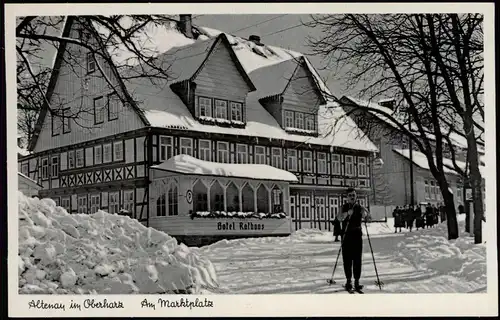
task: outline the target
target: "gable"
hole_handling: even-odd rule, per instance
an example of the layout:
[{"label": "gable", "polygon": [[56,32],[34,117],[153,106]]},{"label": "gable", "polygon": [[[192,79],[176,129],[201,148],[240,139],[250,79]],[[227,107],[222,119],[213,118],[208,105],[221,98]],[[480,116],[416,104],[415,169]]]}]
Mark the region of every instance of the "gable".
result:
[{"label": "gable", "polygon": [[316,113],[320,104],[322,103],[323,99],[318,89],[311,76],[310,72],[303,63],[299,63],[288,83],[283,93],[283,104],[285,108],[299,109],[305,112]]},{"label": "gable", "polygon": [[221,34],[213,45],[205,59],[192,78],[192,81],[196,83],[196,94],[212,97],[237,101],[244,102],[246,95],[250,92],[256,89],[234,52],[225,35]]},{"label": "gable", "polygon": [[[36,129],[36,134],[30,145],[30,149],[36,152],[100,138],[144,127],[144,123],[137,111],[133,109],[130,103],[123,104],[123,100],[128,102],[127,93],[122,90],[121,81],[115,74],[111,66],[106,63],[103,58],[97,58],[112,86],[110,86],[97,67],[95,71],[89,73],[87,69],[87,50],[77,45],[69,43],[60,46],[50,81],[47,97],[51,108],[58,113],[54,118],[46,105],[40,114],[39,122]],[[103,121],[96,121],[94,110],[94,102],[105,105],[110,101],[117,106],[116,112],[109,112],[105,108]],[[78,39],[80,35],[77,22],[71,18],[65,28],[65,36]],[[63,114],[63,110],[69,115],[73,115],[74,119],[65,122],[58,116]],[[97,46],[99,45],[94,37],[86,42]]]}]

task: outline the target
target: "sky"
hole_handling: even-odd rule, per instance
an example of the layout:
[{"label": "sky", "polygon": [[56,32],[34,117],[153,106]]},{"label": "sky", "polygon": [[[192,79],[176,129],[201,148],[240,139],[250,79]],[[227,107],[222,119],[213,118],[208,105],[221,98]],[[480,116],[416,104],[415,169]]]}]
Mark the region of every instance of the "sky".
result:
[{"label": "sky", "polygon": [[[236,36],[247,38],[251,35],[258,35],[264,44],[276,46],[300,52],[306,55],[325,81],[333,94],[339,98],[343,95],[349,95],[358,96],[357,91],[346,91],[343,82],[326,70],[323,70],[324,65],[321,57],[308,54],[311,51],[307,44],[307,36],[317,37],[321,35],[320,30],[309,27],[303,26],[301,22],[307,22],[311,20],[310,15],[287,15],[283,14],[265,15],[250,15],[246,14],[232,15],[211,15],[195,14],[193,17],[193,24],[210,28],[217,29]],[[51,47],[46,50],[43,59],[42,64],[48,66],[52,64],[55,53],[55,49]]]}]

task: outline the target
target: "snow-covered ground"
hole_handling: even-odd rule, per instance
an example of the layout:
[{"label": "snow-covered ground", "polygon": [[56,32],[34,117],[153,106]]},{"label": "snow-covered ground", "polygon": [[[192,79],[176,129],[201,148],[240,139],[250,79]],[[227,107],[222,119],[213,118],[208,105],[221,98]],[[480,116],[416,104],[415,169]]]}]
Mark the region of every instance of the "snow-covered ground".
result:
[{"label": "snow-covered ground", "polygon": [[[334,278],[338,285],[328,286],[325,281],[330,278],[340,244],[327,232],[315,230],[300,230],[289,237],[277,238],[259,238],[222,241],[198,250],[214,263],[220,285],[226,287],[233,293],[332,293],[338,291],[344,282],[342,262],[341,257]],[[447,241],[445,224],[441,224],[434,228],[409,232],[403,229],[403,233],[394,233],[391,220],[386,223],[371,223],[368,227],[380,280],[384,283],[383,292],[390,293],[449,293],[486,292],[486,244],[474,245],[473,238],[465,236],[453,241]],[[381,292],[375,284],[376,276],[371,254],[365,231],[362,281],[365,285],[365,292]],[[464,230],[464,218],[459,216],[460,231]]]},{"label": "snow-covered ground", "polygon": [[[188,248],[166,234],[144,226],[135,220],[101,211],[91,215],[69,214],[49,199],[27,198],[19,192],[19,247],[18,260],[20,293],[166,293],[170,292],[213,293],[324,293],[341,292],[341,285],[344,281],[341,258],[335,274],[336,285],[328,286],[326,280],[330,278],[340,242],[335,242],[331,233],[307,229],[298,231],[287,237],[273,237],[226,240],[201,248]],[[465,234],[457,240],[447,241],[445,223],[433,228],[409,232],[395,233],[390,218],[387,223],[370,223],[368,228],[380,279],[384,284],[383,293],[445,293],[486,292],[486,244],[474,245],[473,238]],[[366,292],[379,292],[372,258],[365,231],[362,279]],[[459,230],[464,231],[464,216],[459,216]]]},{"label": "snow-covered ground", "polygon": [[54,200],[49,199],[27,198],[19,191],[19,242],[18,257],[19,293],[57,294],[92,293],[96,294],[159,293],[185,292],[190,293],[205,293],[218,291],[217,279],[214,268],[210,261],[196,253],[166,234],[144,226],[136,220],[100,211],[91,215],[67,213],[62,207],[56,207]]}]

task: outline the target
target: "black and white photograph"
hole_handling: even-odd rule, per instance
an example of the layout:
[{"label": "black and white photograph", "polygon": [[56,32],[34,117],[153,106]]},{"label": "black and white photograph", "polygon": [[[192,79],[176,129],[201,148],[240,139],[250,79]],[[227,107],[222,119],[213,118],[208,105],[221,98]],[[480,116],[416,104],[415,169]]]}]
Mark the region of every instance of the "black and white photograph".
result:
[{"label": "black and white photograph", "polygon": [[[274,4],[117,4],[11,5],[6,41],[9,210],[9,290],[17,299],[9,301],[9,312],[63,316],[75,313],[137,315],[183,312],[182,316],[203,315],[273,314],[304,315],[356,315],[346,309],[379,310],[382,315],[426,315],[434,307],[448,314],[498,315],[496,191],[493,3],[431,6],[425,3],[396,7],[386,4],[334,4],[320,10],[318,4],[286,4],[298,10]],[[349,295],[369,294],[368,299]],[[374,306],[380,298],[386,306]]]}]

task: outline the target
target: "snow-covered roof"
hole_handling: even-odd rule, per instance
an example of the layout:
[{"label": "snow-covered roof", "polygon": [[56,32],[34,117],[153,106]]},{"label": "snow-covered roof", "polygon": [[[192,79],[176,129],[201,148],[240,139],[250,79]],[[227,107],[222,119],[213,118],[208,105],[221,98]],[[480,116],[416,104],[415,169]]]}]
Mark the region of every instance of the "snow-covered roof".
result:
[{"label": "snow-covered roof", "polygon": [[18,172],[18,176],[22,179],[29,183],[33,185],[35,185],[41,188],[42,188],[42,186],[36,182],[36,181],[32,179],[20,172]]},{"label": "snow-covered roof", "polygon": [[[404,118],[404,114],[395,112],[395,111],[387,107],[382,106],[377,103],[364,100],[348,96],[343,97],[348,99],[359,106],[379,110],[384,112],[390,115],[401,124],[408,126]],[[468,145],[466,138],[459,134],[455,132],[451,132],[449,135],[450,140],[452,141],[455,146],[466,149]],[[369,112],[397,130],[400,130],[400,126],[395,122],[383,115],[372,110],[369,110]],[[420,136],[420,133],[417,128],[416,124],[412,123],[411,127],[413,132],[416,136]],[[425,138],[435,141],[435,136],[431,133],[427,133]],[[484,148],[478,144],[478,152],[484,153]],[[378,102],[388,101],[393,99],[385,99]]]},{"label": "snow-covered roof", "polygon": [[151,168],[183,174],[196,175],[221,176],[227,177],[248,179],[296,182],[298,181],[296,176],[290,172],[267,165],[259,164],[232,164],[204,161],[185,154],[181,154],[173,157],[158,165],[152,166]]},{"label": "snow-covered roof", "polygon": [[[427,157],[421,152],[414,150],[412,155],[413,159],[413,163],[419,167],[426,170],[430,170],[428,163]],[[445,173],[456,174],[458,173],[453,169],[454,167],[452,160],[447,158],[443,158],[443,163]],[[409,160],[410,158],[410,149],[396,149],[396,148],[392,150]],[[464,171],[467,163],[460,161],[456,161],[456,164]],[[483,178],[485,177],[486,171],[484,166],[480,166],[479,168]]]},{"label": "snow-covered roof", "polygon": [[[141,78],[125,81],[128,90],[152,126],[203,132],[253,136],[261,138],[278,139],[367,151],[377,151],[377,147],[366,137],[362,135],[355,123],[350,118],[335,122],[336,118],[346,114],[341,110],[329,110],[333,108],[340,109],[337,104],[331,101],[319,108],[319,137],[302,136],[286,132],[271,114],[260,104],[259,99],[267,95],[280,93],[286,84],[287,76],[292,74],[303,55],[300,53],[272,46],[260,45],[245,39],[225,34],[237,59],[252,81],[257,90],[249,93],[246,99],[246,128],[228,128],[198,123],[181,99],[171,90],[170,85],[186,79],[202,64],[215,40],[222,32],[217,30],[195,26],[200,31],[205,33],[205,37],[200,37],[196,40],[186,38],[185,42],[179,39],[183,36],[177,29],[160,26],[156,26],[159,30],[150,34],[149,45],[163,44],[157,48],[160,60],[167,64],[173,76],[172,80],[157,81],[156,85],[152,85],[149,79]],[[320,90],[330,96],[330,92],[305,56],[302,62],[310,69]],[[168,46],[170,37],[174,39],[172,46]],[[154,39],[155,35],[159,35],[160,39]]]}]

